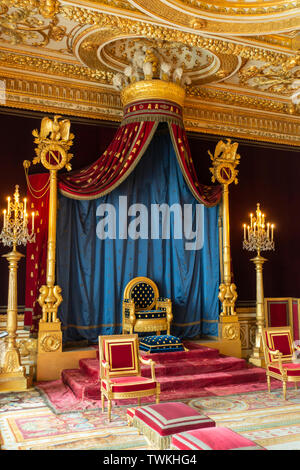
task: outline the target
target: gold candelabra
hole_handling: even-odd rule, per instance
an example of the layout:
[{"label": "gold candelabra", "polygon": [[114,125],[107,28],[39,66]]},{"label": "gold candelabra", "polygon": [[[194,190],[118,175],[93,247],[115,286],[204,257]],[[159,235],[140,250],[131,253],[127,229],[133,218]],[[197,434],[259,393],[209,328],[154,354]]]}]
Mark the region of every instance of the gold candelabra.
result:
[{"label": "gold candelabra", "polygon": [[257,251],[256,257],[251,259],[255,265],[256,273],[256,331],[255,342],[252,353],[249,359],[250,362],[257,366],[263,366],[263,353],[261,349],[261,337],[265,322],[264,307],[263,273],[263,263],[268,260],[260,255],[261,251],[274,250],[275,246],[274,241],[274,224],[266,223],[266,218],[265,214],[261,212],[260,205],[258,202],[256,211],[256,215],[250,214],[250,225],[243,224],[244,237],[243,244],[243,248],[249,251]]},{"label": "gold candelabra", "polygon": [[3,212],[3,227],[0,235],[0,239],[5,246],[12,246],[12,251],[2,256],[8,260],[9,266],[8,300],[7,315],[7,331],[8,335],[5,339],[5,345],[3,357],[0,366],[0,391],[14,391],[27,389],[31,382],[32,378],[26,376],[25,367],[21,366],[20,359],[20,354],[16,343],[17,333],[17,316],[18,312],[17,295],[17,276],[18,262],[24,255],[20,253],[16,250],[17,245],[25,245],[35,241],[34,226],[34,211],[32,214],[32,219],[31,234],[28,230],[28,222],[29,216],[27,212],[27,201],[25,197],[21,203],[19,192],[19,186],[16,185],[13,197],[7,197],[7,208]]}]

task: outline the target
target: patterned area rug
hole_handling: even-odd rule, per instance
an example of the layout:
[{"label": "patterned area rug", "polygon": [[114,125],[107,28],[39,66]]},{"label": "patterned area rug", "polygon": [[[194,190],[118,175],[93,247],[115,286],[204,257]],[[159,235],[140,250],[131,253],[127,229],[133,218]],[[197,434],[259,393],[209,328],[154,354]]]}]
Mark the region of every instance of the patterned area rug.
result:
[{"label": "patterned area rug", "polygon": [[[54,413],[43,396],[35,388],[25,392],[0,394],[0,441],[2,450],[145,450],[149,448],[143,436],[138,434],[135,428],[127,426],[126,415],[126,406],[113,406],[112,421],[108,423],[106,413],[102,413],[100,409],[84,409],[70,412]],[[220,396],[206,396],[184,400],[188,404],[216,421],[216,426],[225,426],[248,438],[267,449],[300,450],[300,390],[294,390],[289,388],[287,394],[287,401],[283,400],[281,389],[274,389],[270,395],[267,391],[259,391]]]},{"label": "patterned area rug", "polygon": [[268,449],[279,450],[289,449],[300,450],[300,390],[294,390],[288,389],[287,396],[287,401],[283,400],[282,390],[273,390],[270,395],[267,391],[263,392],[242,394],[220,397],[202,397],[188,401],[188,404],[216,421],[216,426],[225,426]]},{"label": "patterned area rug", "polygon": [[84,410],[56,415],[49,407],[46,402],[37,390],[31,390],[26,392],[0,394],[0,438],[1,450],[135,450],[147,449],[147,444],[143,436],[139,435],[137,429],[127,427],[126,412],[126,407],[114,407],[112,414],[112,421],[108,423],[106,413],[101,413],[99,409],[95,410]]}]

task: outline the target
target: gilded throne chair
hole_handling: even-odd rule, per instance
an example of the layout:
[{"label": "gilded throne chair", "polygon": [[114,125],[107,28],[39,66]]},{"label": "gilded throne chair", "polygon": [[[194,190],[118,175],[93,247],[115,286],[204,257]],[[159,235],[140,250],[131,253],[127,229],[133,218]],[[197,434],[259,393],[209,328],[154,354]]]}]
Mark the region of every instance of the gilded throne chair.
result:
[{"label": "gilded throne chair", "polygon": [[131,280],[127,285],[124,291],[123,306],[122,305],[123,327],[123,335],[128,331],[131,335],[135,332],[151,332],[155,331],[156,335],[160,335],[162,331],[167,331],[167,335],[170,335],[170,326],[173,318],[172,311],[172,304],[169,298],[159,297],[159,292],[155,283],[150,279],[146,277],[138,277]]}]

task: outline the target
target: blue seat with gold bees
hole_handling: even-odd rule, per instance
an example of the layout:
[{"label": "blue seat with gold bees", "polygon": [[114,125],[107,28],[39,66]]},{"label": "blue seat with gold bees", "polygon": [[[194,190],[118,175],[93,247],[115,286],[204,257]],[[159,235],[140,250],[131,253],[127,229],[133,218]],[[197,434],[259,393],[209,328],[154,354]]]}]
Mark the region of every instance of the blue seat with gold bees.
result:
[{"label": "blue seat with gold bees", "polygon": [[150,279],[146,277],[138,277],[131,280],[127,285],[124,291],[123,306],[123,335],[128,331],[131,335],[135,332],[155,332],[159,336],[161,331],[167,331],[168,336],[170,333],[170,326],[173,318],[172,311],[172,305],[171,300],[167,298],[159,297],[159,292],[155,283]]}]

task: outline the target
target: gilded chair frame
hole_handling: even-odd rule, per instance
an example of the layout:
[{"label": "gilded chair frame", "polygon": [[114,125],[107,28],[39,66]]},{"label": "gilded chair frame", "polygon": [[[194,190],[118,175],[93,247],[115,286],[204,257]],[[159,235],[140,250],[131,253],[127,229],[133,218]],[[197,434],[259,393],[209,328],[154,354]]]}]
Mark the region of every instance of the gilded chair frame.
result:
[{"label": "gilded chair frame", "polygon": [[[268,389],[269,394],[271,391],[271,377],[276,379],[282,381],[284,401],[286,398],[286,386],[287,382],[294,382],[297,390],[297,382],[300,382],[300,375],[288,375],[287,370],[283,366],[283,364],[292,362],[293,354],[293,350],[297,350],[300,351],[300,347],[294,345],[293,342],[292,330],[290,326],[286,326],[282,327],[277,327],[263,328],[262,333],[262,342],[266,367],[266,373]],[[291,354],[285,355],[277,349],[274,349],[273,334],[280,335],[287,335],[288,333]],[[279,369],[279,374],[269,368],[275,367]],[[267,334],[269,345],[273,347],[271,348],[267,345],[266,338]],[[299,365],[299,373],[300,371],[300,363]]]},{"label": "gilded chair frame", "polygon": [[[123,334],[129,333],[132,334],[135,332],[151,332],[155,331],[156,335],[160,335],[162,330],[166,330],[168,335],[170,335],[170,327],[173,319],[172,308],[172,303],[170,299],[166,298],[159,300],[159,291],[157,286],[154,281],[146,277],[136,277],[129,282],[125,288],[124,292],[122,310],[122,330]],[[145,308],[139,307],[137,308],[134,301],[131,297],[132,290],[138,283],[144,283],[149,285],[153,288],[154,294],[153,302]],[[137,311],[143,311],[164,309],[166,312],[165,318],[159,318],[139,319],[135,316]],[[126,309],[129,313],[127,317],[125,313]]]},{"label": "gilded chair frame", "polygon": [[[108,405],[108,421],[111,421],[112,400],[118,400],[132,398],[137,398],[138,406],[140,406],[142,397],[154,395],[156,396],[156,403],[159,403],[160,399],[160,384],[156,381],[155,370],[155,362],[151,359],[145,359],[139,355],[138,344],[138,335],[136,334],[126,335],[109,335],[99,336],[99,348],[101,393],[102,413],[105,409],[105,398],[107,399]],[[151,380],[156,382],[156,386],[153,388],[145,390],[126,392],[116,392],[112,391],[113,384],[111,379],[117,377],[133,377],[140,376],[141,370],[140,364],[150,365],[151,369]],[[127,341],[133,344],[132,361],[133,365],[132,370],[124,369],[112,369],[107,359],[110,357],[110,345],[124,343],[125,345]],[[106,389],[103,384],[104,380],[106,384]]]}]

